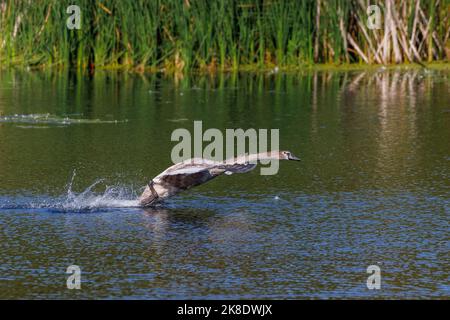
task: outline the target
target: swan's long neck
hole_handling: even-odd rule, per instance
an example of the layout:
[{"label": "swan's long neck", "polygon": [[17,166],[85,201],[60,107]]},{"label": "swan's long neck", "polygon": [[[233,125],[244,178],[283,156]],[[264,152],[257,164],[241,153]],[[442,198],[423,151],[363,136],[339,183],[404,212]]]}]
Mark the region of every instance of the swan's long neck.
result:
[{"label": "swan's long neck", "polygon": [[227,160],[226,159],[226,163],[242,163],[255,162],[259,160],[273,160],[280,159],[280,156],[278,151],[272,151],[270,152],[263,152],[255,154],[246,155],[242,155],[235,158],[231,158]]}]

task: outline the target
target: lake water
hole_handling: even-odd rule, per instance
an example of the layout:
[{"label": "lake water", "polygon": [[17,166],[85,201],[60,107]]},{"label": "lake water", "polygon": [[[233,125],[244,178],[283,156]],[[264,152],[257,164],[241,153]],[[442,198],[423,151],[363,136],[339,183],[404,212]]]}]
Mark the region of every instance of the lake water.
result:
[{"label": "lake water", "polygon": [[[141,299],[176,298],[403,298],[450,298],[449,268],[450,159],[450,71],[382,69],[364,72],[308,72],[293,74],[234,74],[182,77],[106,72],[94,74],[4,71],[0,73],[0,298],[137,298]],[[223,176],[169,200],[164,206],[152,209],[137,208],[136,198],[148,180],[171,165],[170,152],[175,143],[169,140],[175,128],[193,129],[193,120],[203,120],[203,128],[280,128],[280,149],[290,150],[302,158],[302,162],[282,162],[277,176],[261,176],[258,170],[242,175]],[[81,290],[68,290],[66,268],[77,264],[81,269]],[[381,271],[381,289],[369,290],[366,284],[369,265],[377,265]]]}]

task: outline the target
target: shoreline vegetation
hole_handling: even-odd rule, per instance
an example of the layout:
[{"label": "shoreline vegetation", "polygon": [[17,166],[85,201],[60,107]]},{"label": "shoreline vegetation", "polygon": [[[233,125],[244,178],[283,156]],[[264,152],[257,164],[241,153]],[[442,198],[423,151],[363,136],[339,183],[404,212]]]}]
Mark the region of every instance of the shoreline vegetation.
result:
[{"label": "shoreline vegetation", "polygon": [[[102,69],[122,69],[140,72],[146,71],[171,73],[233,71],[266,71],[271,72],[309,69],[336,68],[349,70],[369,67],[415,65],[434,68],[447,67],[450,59],[450,0],[427,0],[405,1],[389,0],[371,1],[371,5],[379,6],[381,14],[380,29],[370,29],[367,25],[369,0],[241,0],[220,1],[212,0],[140,0],[132,1],[110,0],[101,1],[83,0],[74,1],[44,0],[31,1],[15,0],[0,0],[0,67],[21,67],[37,69],[56,68],[75,68],[87,70]],[[70,14],[66,13],[68,5],[77,4],[81,10],[81,29],[70,30],[65,26]]]}]

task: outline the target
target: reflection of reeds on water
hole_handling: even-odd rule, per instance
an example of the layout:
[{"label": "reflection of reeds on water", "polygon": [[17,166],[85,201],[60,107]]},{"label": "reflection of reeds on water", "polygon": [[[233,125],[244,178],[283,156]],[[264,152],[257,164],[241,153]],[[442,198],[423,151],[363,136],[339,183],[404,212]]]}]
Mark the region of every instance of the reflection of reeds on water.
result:
[{"label": "reflection of reeds on water", "polygon": [[[440,73],[427,70],[391,71],[383,71],[374,73],[363,73],[354,76],[342,90],[342,94],[344,98],[342,108],[347,115],[348,126],[344,125],[344,130],[348,130],[348,136],[361,135],[367,135],[367,145],[378,146],[374,149],[369,147],[354,148],[353,152],[368,152],[362,159],[373,162],[374,174],[381,184],[402,186],[401,184],[411,180],[413,176],[420,173],[405,170],[412,167],[422,168],[423,154],[422,147],[432,147],[423,143],[427,140],[427,136],[433,129],[432,115],[440,114],[440,109],[445,108],[448,101],[447,96],[450,89],[448,85],[448,73]],[[362,111],[354,110],[355,106],[366,109]],[[345,104],[351,105],[352,110],[347,110]],[[361,125],[360,131],[353,129]],[[440,131],[439,127],[434,129]],[[437,143],[435,139],[432,143]]]}]

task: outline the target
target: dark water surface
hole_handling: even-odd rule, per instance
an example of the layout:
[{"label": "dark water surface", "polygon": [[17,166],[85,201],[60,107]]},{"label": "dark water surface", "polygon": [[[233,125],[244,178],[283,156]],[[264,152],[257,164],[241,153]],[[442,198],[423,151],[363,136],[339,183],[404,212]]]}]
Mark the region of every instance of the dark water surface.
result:
[{"label": "dark water surface", "polygon": [[[449,262],[450,165],[450,71],[380,70],[368,72],[306,72],[302,74],[195,76],[175,79],[162,76],[98,72],[95,76],[33,72],[0,72],[0,298],[356,298],[367,297],[390,298],[450,298]],[[221,177],[169,201],[162,207],[146,210],[137,207],[135,199],[147,181],[170,165],[171,133],[176,128],[193,129],[193,120],[203,120],[203,128],[280,128],[280,147],[299,155],[303,162],[282,162],[277,176],[260,176],[259,169],[247,174]],[[81,266],[82,290],[66,289],[66,270],[69,265]],[[381,290],[369,290],[366,285],[368,265],[378,265],[381,269]]]}]

